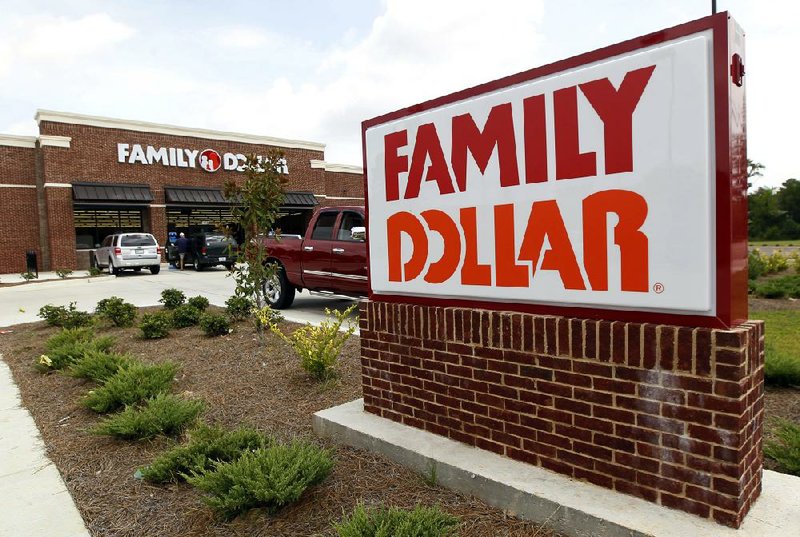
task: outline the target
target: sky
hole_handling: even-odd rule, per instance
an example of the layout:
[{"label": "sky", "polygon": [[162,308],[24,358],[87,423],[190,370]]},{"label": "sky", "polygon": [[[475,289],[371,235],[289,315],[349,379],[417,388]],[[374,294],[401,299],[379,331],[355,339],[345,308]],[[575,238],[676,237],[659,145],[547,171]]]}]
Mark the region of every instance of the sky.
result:
[{"label": "sky", "polygon": [[[711,0],[359,0],[253,1],[151,0],[128,1],[74,0],[68,1],[0,0],[0,133],[37,135],[33,118],[37,108],[321,142],[326,144],[326,162],[361,165],[361,121],[465,88],[708,15],[711,9]],[[789,177],[800,178],[800,165],[795,157],[800,108],[795,101],[800,85],[800,70],[795,65],[800,46],[800,3],[788,0],[717,0],[718,11],[728,10],[746,31],[748,157],[765,165],[764,176],[755,180],[755,186],[778,186]]]}]

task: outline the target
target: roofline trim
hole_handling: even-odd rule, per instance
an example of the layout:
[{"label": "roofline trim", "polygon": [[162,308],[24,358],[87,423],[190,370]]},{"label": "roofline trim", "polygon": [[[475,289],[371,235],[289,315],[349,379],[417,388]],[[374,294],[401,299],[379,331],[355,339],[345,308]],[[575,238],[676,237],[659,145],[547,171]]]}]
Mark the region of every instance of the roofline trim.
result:
[{"label": "roofline trim", "polygon": [[363,174],[363,166],[329,163],[323,160],[310,159],[310,164],[312,169],[323,169],[327,172],[340,173],[344,173]]},{"label": "roofline trim", "polygon": [[37,137],[33,136],[26,136],[6,134],[0,134],[0,146],[31,148],[35,148],[36,146]]},{"label": "roofline trim", "polygon": [[215,130],[183,127],[174,125],[80,114],[67,112],[38,109],[35,115],[35,119],[38,125],[42,121],[84,125],[105,128],[111,128],[136,131],[223,141],[228,141],[260,145],[267,145],[283,148],[304,149],[320,151],[324,151],[325,144],[316,142],[261,136],[249,134]]}]

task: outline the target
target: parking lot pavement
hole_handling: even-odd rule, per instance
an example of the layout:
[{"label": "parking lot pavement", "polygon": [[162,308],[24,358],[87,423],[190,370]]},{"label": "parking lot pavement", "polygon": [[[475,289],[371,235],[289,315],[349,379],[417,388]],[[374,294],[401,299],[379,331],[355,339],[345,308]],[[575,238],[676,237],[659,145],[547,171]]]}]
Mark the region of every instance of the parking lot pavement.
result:
[{"label": "parking lot pavement", "polygon": [[[224,303],[234,292],[235,284],[223,267],[210,268],[198,273],[193,270],[178,271],[163,264],[159,274],[153,275],[146,271],[136,273],[127,271],[118,277],[106,276],[84,279],[50,280],[0,288],[0,327],[40,320],[37,315],[40,307],[47,304],[66,305],[73,301],[80,310],[93,311],[98,301],[111,296],[118,296],[140,307],[159,305],[160,294],[166,288],[176,288],[182,290],[188,297],[199,295],[205,296],[212,304],[224,307]],[[352,299],[312,296],[308,292],[298,293],[293,307],[282,312],[288,321],[316,323],[324,319],[324,308],[344,309],[356,302]]]}]

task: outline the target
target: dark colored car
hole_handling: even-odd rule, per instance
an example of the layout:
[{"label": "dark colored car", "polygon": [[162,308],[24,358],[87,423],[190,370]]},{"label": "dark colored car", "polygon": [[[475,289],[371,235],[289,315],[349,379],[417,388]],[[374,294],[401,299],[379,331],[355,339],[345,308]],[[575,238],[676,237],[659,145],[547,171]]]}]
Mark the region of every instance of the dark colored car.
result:
[{"label": "dark colored car", "polygon": [[[232,238],[220,233],[206,232],[189,235],[189,249],[184,260],[185,265],[193,265],[195,270],[199,271],[207,267],[222,265],[230,270],[234,266],[238,246],[237,242]],[[179,262],[178,252],[174,245],[169,245],[167,258],[170,265],[177,266]]]}]

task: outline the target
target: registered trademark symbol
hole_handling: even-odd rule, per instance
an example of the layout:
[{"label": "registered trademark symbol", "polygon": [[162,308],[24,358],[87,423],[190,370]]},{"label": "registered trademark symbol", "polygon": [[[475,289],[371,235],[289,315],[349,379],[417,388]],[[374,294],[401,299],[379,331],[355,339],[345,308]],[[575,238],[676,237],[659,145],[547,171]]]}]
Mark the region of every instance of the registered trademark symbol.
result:
[{"label": "registered trademark symbol", "polygon": [[661,294],[664,290],[664,286],[662,283],[658,282],[653,285],[653,291],[658,294]]}]

